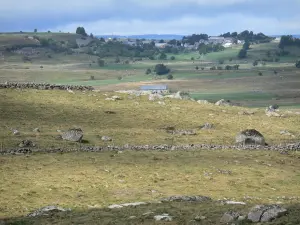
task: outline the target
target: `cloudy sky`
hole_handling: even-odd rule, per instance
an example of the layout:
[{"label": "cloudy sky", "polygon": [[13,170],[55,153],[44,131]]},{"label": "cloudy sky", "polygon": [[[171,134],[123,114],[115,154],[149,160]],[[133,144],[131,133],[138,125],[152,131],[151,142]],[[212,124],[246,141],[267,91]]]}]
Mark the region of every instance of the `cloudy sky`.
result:
[{"label": "cloudy sky", "polygon": [[0,9],[0,32],[21,31],[33,31],[34,27],[41,31],[52,31],[75,32],[77,26],[84,26],[87,32],[100,35],[103,34],[118,34],[122,35],[139,34],[181,34],[204,33],[211,35],[217,35],[229,31],[242,31],[247,29],[268,34],[300,34],[300,0],[50,0],[3,0]]}]

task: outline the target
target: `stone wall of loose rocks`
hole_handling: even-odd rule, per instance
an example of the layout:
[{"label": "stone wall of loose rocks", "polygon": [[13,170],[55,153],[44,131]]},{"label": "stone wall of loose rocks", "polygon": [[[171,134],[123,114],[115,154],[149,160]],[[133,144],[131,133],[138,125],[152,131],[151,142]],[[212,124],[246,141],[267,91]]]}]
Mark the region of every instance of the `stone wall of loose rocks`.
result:
[{"label": "stone wall of loose rocks", "polygon": [[71,85],[61,85],[57,84],[41,83],[36,83],[28,82],[24,83],[20,82],[6,82],[4,83],[0,83],[0,89],[30,89],[49,90],[71,90],[86,91],[90,91],[95,89],[91,86]]},{"label": "stone wall of loose rocks", "polygon": [[0,154],[4,155],[9,154],[29,154],[33,152],[51,153],[80,151],[87,152],[115,151],[133,150],[136,151],[149,151],[156,150],[167,151],[180,150],[184,151],[191,150],[247,150],[258,150],[277,151],[283,154],[288,154],[288,151],[296,151],[300,150],[300,142],[298,143],[288,144],[282,145],[264,146],[246,145],[248,146],[234,145],[230,146],[220,145],[198,144],[174,145],[144,145],[138,146],[134,145],[114,146],[97,146],[99,147],[91,146],[82,146],[75,149],[64,149],[60,148],[50,149],[37,149],[33,150],[30,148],[20,148],[4,150],[0,152]]}]

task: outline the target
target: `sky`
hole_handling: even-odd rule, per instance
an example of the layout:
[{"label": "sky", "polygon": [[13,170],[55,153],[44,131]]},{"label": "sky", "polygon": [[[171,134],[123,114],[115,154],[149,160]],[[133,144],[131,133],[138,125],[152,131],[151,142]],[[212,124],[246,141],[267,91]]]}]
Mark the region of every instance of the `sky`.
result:
[{"label": "sky", "polygon": [[230,31],[230,32],[248,30],[254,31],[255,33],[262,32],[269,35],[294,34],[300,34],[300,0],[50,0],[5,0],[1,3],[0,12],[0,32],[34,31],[35,27],[39,31],[45,31],[58,32],[58,31],[75,33],[77,26],[83,26],[87,33],[92,33],[95,35],[112,35],[155,34],[179,34],[184,35],[196,33],[206,33],[210,35],[218,35]]}]

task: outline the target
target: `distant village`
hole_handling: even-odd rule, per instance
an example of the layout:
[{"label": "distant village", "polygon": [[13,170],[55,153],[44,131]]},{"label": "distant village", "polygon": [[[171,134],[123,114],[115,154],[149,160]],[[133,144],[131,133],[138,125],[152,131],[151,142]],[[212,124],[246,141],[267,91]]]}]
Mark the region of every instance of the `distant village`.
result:
[{"label": "distant village", "polygon": [[[244,44],[244,40],[237,40],[237,41],[233,38],[228,38],[217,36],[211,36],[206,40],[202,39],[198,42],[196,42],[192,45],[188,43],[183,43],[180,40],[181,44],[178,46],[191,50],[197,50],[200,44],[202,44],[202,43],[206,45],[211,44],[215,45],[220,43],[223,47],[227,48],[231,47],[235,44]],[[179,45],[171,44],[169,40],[144,40],[128,38],[120,38],[118,39],[114,39],[115,40],[122,42],[124,44],[132,46],[138,46],[142,44],[149,44],[153,42],[155,43],[155,47],[160,48],[166,48],[167,46],[176,47]],[[112,40],[114,38],[106,38],[105,41],[108,42]]]}]

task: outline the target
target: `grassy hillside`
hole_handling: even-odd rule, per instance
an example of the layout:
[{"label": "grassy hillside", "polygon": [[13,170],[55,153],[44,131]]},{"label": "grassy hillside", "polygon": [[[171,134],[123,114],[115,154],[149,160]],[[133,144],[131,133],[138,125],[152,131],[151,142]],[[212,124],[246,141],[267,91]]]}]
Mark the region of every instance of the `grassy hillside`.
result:
[{"label": "grassy hillside", "polygon": [[[149,101],[146,96],[140,97],[121,95],[124,100],[113,102],[104,100],[115,93],[99,93],[93,92],[85,93],[77,92],[73,94],[63,91],[14,90],[0,90],[0,111],[1,115],[0,126],[4,128],[0,132],[0,142],[6,147],[16,147],[21,140],[28,138],[33,139],[40,148],[55,146],[68,146],[69,143],[54,139],[58,129],[65,130],[71,127],[81,127],[84,131],[84,139],[91,145],[105,145],[98,136],[112,136],[116,145],[133,144],[158,144],[203,143],[230,144],[234,143],[234,137],[241,130],[249,128],[255,128],[261,131],[266,137],[268,143],[280,143],[294,140],[289,136],[280,136],[280,130],[289,130],[296,134],[296,140],[300,135],[295,124],[299,124],[299,116],[287,113],[285,118],[270,118],[264,115],[264,109],[253,109],[256,113],[250,116],[238,115],[238,112],[246,109],[235,107],[219,107],[212,105],[201,105],[195,102],[166,99],[164,101],[166,105],[161,105],[156,101]],[[198,134],[194,136],[172,136],[160,128],[173,125],[178,129],[196,129]],[[203,131],[198,128],[206,122],[215,124],[216,129],[209,131]],[[21,136],[13,136],[9,129],[17,129],[21,132]],[[40,128],[41,133],[37,135],[31,131],[36,127]],[[105,114],[109,110],[117,112],[115,114]]]}]

